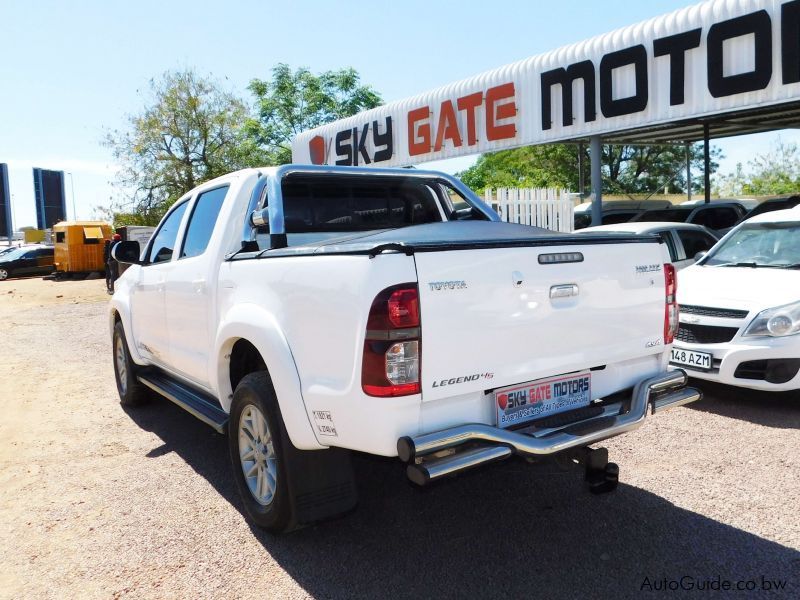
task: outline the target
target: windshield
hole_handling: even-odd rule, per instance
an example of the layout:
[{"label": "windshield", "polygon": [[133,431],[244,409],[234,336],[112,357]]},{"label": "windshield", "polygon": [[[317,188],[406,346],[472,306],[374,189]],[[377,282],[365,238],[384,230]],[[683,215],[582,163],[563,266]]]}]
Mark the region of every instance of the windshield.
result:
[{"label": "windshield", "polygon": [[0,261],[9,261],[18,259],[22,257],[29,251],[29,249],[23,248],[19,248],[6,252],[0,255]]},{"label": "windshield", "polygon": [[740,266],[744,267],[795,268],[800,267],[800,222],[772,222],[743,225],[717,246],[702,262],[702,266]]}]

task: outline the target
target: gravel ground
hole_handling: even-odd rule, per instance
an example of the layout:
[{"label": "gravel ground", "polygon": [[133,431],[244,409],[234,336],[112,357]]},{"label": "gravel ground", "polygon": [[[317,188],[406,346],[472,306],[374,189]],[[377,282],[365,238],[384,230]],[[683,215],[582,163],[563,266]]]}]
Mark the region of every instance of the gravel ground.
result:
[{"label": "gravel ground", "polygon": [[695,406],[676,408],[648,421],[639,431],[607,442],[612,458],[621,465],[621,483],[616,493],[595,498],[583,490],[580,471],[514,461],[457,478],[420,493],[405,482],[400,463],[361,456],[354,458],[361,493],[358,510],[339,520],[277,538],[252,528],[244,518],[227,462],[224,438],[165,400],[128,412],[119,406],[114,388],[103,281],[55,282],[36,280],[2,282],[0,290],[2,420],[0,424],[0,596],[9,598],[206,597],[268,598],[485,597],[636,597],[667,580],[740,581],[785,580],[787,588],[768,597],[800,596],[800,397],[772,397],[706,385],[706,398]]}]

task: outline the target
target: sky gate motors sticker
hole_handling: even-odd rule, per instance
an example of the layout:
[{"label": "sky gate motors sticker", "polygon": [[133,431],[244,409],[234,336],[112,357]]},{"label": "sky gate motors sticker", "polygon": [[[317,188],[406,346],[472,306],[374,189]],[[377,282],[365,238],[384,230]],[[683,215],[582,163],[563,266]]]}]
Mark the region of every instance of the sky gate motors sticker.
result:
[{"label": "sky gate motors sticker", "polygon": [[498,426],[503,428],[588,405],[591,400],[591,377],[589,372],[540,380],[495,391],[495,398]]}]

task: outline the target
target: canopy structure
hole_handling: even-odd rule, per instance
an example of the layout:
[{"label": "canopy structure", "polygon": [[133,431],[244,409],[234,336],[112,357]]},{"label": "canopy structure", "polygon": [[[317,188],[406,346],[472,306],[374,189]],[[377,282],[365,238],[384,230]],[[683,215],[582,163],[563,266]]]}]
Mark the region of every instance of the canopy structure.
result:
[{"label": "canopy structure", "polygon": [[524,60],[299,134],[292,143],[293,162],[321,164],[400,166],[529,145],[563,142],[590,142],[596,214],[599,218],[600,182],[599,156],[601,143],[687,143],[714,138],[796,127],[800,124],[800,0],[711,0]]}]

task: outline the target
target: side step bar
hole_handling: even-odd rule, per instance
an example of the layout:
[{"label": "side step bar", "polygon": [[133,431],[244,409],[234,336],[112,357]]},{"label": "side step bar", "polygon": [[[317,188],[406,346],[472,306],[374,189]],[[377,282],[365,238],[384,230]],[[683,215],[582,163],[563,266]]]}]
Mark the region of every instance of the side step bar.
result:
[{"label": "side step bar", "polygon": [[[591,418],[552,429],[545,435],[537,436],[521,431],[507,430],[484,424],[469,424],[413,437],[403,437],[398,440],[397,448],[400,459],[408,463],[407,474],[413,482],[423,485],[441,477],[516,454],[523,456],[536,456],[552,454],[589,445],[638,428],[644,422],[649,408],[653,413],[699,400],[702,396],[698,390],[686,386],[688,376],[681,370],[675,370],[642,381],[634,389],[630,409],[626,412],[599,418]],[[462,444],[478,444],[477,447],[461,450]],[[445,449],[451,453],[443,457]]]},{"label": "side step bar", "polygon": [[219,433],[225,434],[228,416],[216,402],[213,398],[159,371],[149,371],[138,375],[138,379],[140,382],[171,401],[214,429]]}]

